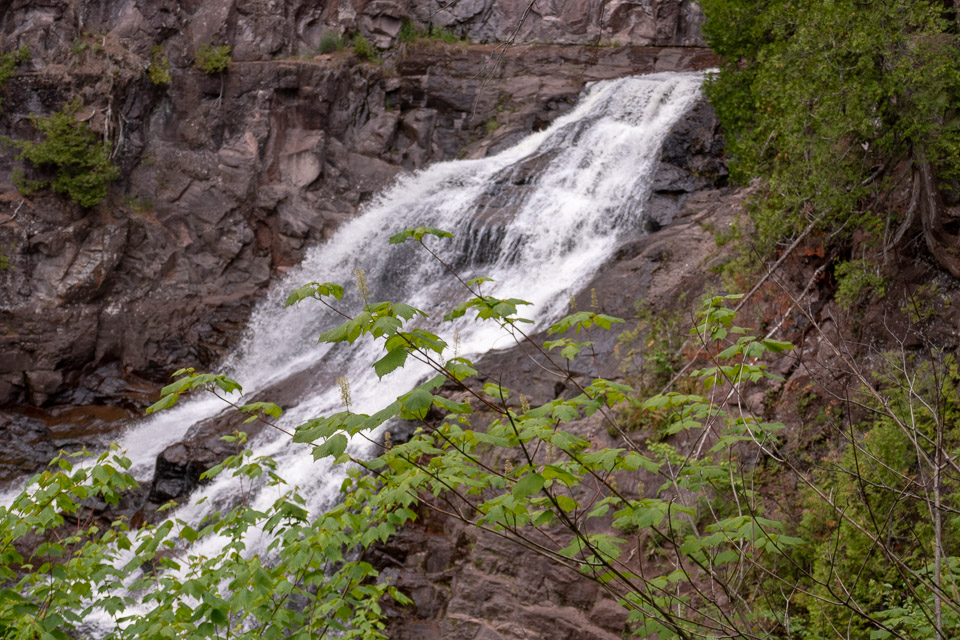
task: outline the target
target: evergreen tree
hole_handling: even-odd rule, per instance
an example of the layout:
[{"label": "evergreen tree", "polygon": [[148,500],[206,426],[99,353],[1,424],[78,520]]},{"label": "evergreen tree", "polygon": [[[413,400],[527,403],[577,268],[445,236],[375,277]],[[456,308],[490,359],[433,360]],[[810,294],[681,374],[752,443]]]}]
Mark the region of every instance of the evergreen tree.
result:
[{"label": "evergreen tree", "polygon": [[[960,95],[960,72],[956,12],[952,4],[927,0],[761,0],[702,0],[707,19],[703,29],[711,47],[727,61],[707,89],[726,129],[737,175],[742,179],[761,175],[766,181],[757,221],[763,248],[815,221],[831,231],[851,232],[858,227],[873,229],[887,250],[911,236],[907,234],[920,219],[924,238],[935,259],[956,277],[960,277],[960,254],[943,198],[960,174],[960,121],[956,109]],[[909,203],[898,221],[888,218],[895,188],[909,186]]]}]

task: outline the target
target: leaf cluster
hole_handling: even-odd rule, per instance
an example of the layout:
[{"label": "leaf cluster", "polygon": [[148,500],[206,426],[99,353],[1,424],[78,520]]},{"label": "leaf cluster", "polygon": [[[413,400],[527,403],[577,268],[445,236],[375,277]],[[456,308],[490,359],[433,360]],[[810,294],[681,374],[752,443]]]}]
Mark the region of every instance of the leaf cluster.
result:
[{"label": "leaf cluster", "polygon": [[20,190],[26,192],[47,188],[65,195],[72,201],[84,207],[93,207],[107,196],[108,185],[119,176],[118,168],[112,163],[109,142],[103,141],[84,123],[77,120],[76,116],[82,106],[81,99],[75,98],[64,106],[62,110],[49,117],[31,116],[31,122],[44,138],[40,141],[14,140],[10,142],[20,151],[16,159],[29,162],[38,172],[50,174],[49,178],[31,179],[20,178],[17,185]]},{"label": "leaf cluster", "polygon": [[[30,59],[30,49],[25,45],[14,51],[0,54],[0,91],[2,91],[13,75],[17,67]],[[2,97],[0,97],[0,104],[2,104]]]},{"label": "leaf cluster", "polygon": [[353,39],[352,49],[354,54],[359,60],[369,62],[374,62],[378,60],[378,53],[377,48],[366,39],[362,33],[357,33]]},{"label": "leaf cluster", "polygon": [[704,0],[704,33],[711,47],[727,61],[719,72],[707,82],[707,93],[724,126],[734,175],[745,181],[759,175],[766,180],[755,214],[760,252],[769,252],[778,240],[795,234],[813,220],[844,237],[877,216],[880,195],[894,187],[899,164],[912,157],[931,161],[941,179],[952,179],[960,170],[960,124],[954,112],[960,93],[959,44],[955,22],[940,2],[932,0],[879,0],[868,5],[857,0],[762,0]]},{"label": "leaf cluster", "polygon": [[227,45],[216,46],[208,42],[201,45],[195,53],[194,66],[205,73],[212,75],[223,73],[228,70],[232,62],[231,53],[231,47]]}]

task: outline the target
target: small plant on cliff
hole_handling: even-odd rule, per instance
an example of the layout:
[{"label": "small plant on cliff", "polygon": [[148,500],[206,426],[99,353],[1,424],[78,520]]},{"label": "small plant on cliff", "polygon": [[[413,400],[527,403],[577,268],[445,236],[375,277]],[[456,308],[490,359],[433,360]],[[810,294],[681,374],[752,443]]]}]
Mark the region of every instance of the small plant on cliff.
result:
[{"label": "small plant on cliff", "polygon": [[879,298],[885,297],[887,281],[880,273],[879,265],[868,263],[865,259],[857,260],[842,262],[836,266],[834,272],[838,282],[838,286],[835,298],[837,302],[842,308],[849,310],[853,308],[867,295],[874,295]]},{"label": "small plant on cliff", "polygon": [[331,53],[343,49],[345,45],[344,44],[343,38],[339,32],[335,31],[324,31],[321,37],[320,44],[320,53],[325,54]]},{"label": "small plant on cliff", "polygon": [[362,33],[357,33],[353,39],[353,52],[356,57],[363,61],[376,61],[378,57],[377,49],[364,37]]},{"label": "small plant on cliff", "polygon": [[411,43],[421,40],[429,40],[441,42],[448,44],[459,44],[467,41],[455,33],[449,30],[436,26],[431,26],[427,28],[423,28],[419,27],[410,20],[404,20],[397,38],[399,43]]},{"label": "small plant on cliff", "polygon": [[400,30],[397,37],[398,43],[405,44],[413,43],[418,39],[425,36],[426,30],[418,28],[413,22],[408,19],[404,19]]},{"label": "small plant on cliff", "polygon": [[151,50],[150,64],[147,69],[147,76],[154,85],[169,85],[172,80],[170,64],[168,59],[161,45],[155,45]]},{"label": "small plant on cliff", "polygon": [[228,70],[232,62],[231,55],[231,47],[227,45],[215,46],[211,43],[204,43],[199,47],[195,53],[195,57],[194,66],[205,73],[212,75],[222,73]]},{"label": "small plant on cliff", "polygon": [[[9,81],[18,65],[30,59],[30,49],[25,45],[16,51],[0,54],[0,92],[4,89],[6,85]],[[0,96],[0,105],[2,105],[2,96]]]},{"label": "small plant on cliff", "polygon": [[75,98],[60,111],[49,117],[31,116],[31,121],[44,137],[42,141],[15,140],[10,142],[20,151],[16,158],[31,164],[41,175],[46,174],[50,176],[27,180],[22,173],[17,174],[16,185],[21,191],[27,193],[40,189],[48,188],[65,195],[72,201],[84,207],[91,207],[106,198],[108,184],[119,176],[118,168],[110,162],[110,142],[102,140],[84,123],[77,120],[76,116],[82,105],[80,98]]},{"label": "small plant on cliff", "polygon": [[11,260],[6,252],[10,251],[11,247],[7,246],[2,246],[0,249],[0,271],[4,271],[8,270],[12,268]]}]

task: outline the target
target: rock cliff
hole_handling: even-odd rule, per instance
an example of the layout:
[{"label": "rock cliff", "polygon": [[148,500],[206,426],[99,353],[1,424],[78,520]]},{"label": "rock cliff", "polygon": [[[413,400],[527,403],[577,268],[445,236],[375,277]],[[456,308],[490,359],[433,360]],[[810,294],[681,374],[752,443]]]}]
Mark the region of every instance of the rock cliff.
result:
[{"label": "rock cliff", "polygon": [[[50,115],[76,95],[84,102],[78,118],[109,140],[120,175],[105,201],[87,210],[45,191],[23,196],[12,184],[19,165],[12,152],[0,156],[0,428],[10,443],[0,454],[0,483],[41,467],[59,449],[99,444],[154,399],[158,387],[176,367],[215,365],[239,339],[251,307],[278,274],[298,262],[307,246],[321,241],[397,175],[438,161],[494,153],[567,111],[586,82],[644,72],[703,69],[716,61],[701,45],[699,8],[687,0],[536,2],[512,0],[302,2],[289,0],[71,2],[0,0],[0,52],[28,44],[33,54],[3,90],[0,136],[37,138],[30,114]],[[512,566],[512,550],[475,540],[449,523],[429,521],[405,533],[379,557],[417,602],[410,612],[393,612],[394,637],[522,637],[525,626],[534,625],[552,637],[616,637],[622,614],[594,591],[535,562]],[[650,207],[650,231],[685,219],[726,180],[717,122],[708,108],[702,107],[669,138]],[[196,484],[200,471],[224,453],[216,436],[234,427],[227,418],[198,425],[184,441],[163,451],[153,483],[122,507],[139,518],[158,502],[183,496]],[[654,284],[634,277],[636,269],[657,272],[665,257],[639,239],[622,258],[637,262],[617,281],[615,306],[626,309]],[[196,48],[208,42],[232,45],[232,64],[226,73],[209,75],[193,67]],[[348,48],[321,54],[326,39],[361,33],[382,50],[378,61],[362,62]],[[438,37],[400,42],[404,22],[453,34],[464,42],[442,43]],[[158,45],[169,62],[170,84],[154,84],[145,73]],[[518,599],[516,585],[530,581],[541,585]],[[275,392],[296,394],[296,380]]]},{"label": "rock cliff", "polygon": [[[519,22],[520,2],[461,3],[440,11],[385,2],[329,3],[314,7],[295,2],[73,3],[10,2],[0,17],[4,51],[27,43],[33,54],[5,88],[0,134],[16,138],[36,138],[30,114],[51,114],[76,95],[85,105],[77,117],[110,140],[121,177],[103,203],[86,210],[48,192],[22,196],[10,182],[19,164],[9,152],[0,157],[0,382],[0,406],[34,406],[0,413],[0,423],[22,430],[28,441],[44,441],[64,423],[71,407],[117,406],[110,416],[90,409],[84,433],[109,433],[110,419],[133,415],[144,407],[151,387],[181,365],[212,366],[238,340],[251,305],[275,275],[298,261],[305,247],[322,239],[400,172],[419,169],[430,162],[497,151],[567,110],[586,81],[652,71],[703,68],[714,63],[709,53],[699,48],[637,46],[698,42],[641,35],[641,30],[697,33],[697,12],[681,2],[607,3],[605,29],[620,29],[629,45],[596,47],[577,44],[445,44],[433,38],[391,46],[377,63],[362,63],[348,49],[321,55],[308,54],[317,33],[363,31],[373,40],[389,19],[439,25],[475,39],[495,39],[519,25],[517,41],[590,42],[594,17],[568,21],[572,5],[541,6]],[[197,46],[210,41],[231,43],[233,62],[227,73],[208,75],[192,66]],[[169,60],[170,84],[155,85],[144,73],[158,44]],[[583,2],[583,17],[600,9]],[[41,446],[31,466],[50,453]],[[56,446],[77,446],[83,442],[66,439]]]}]

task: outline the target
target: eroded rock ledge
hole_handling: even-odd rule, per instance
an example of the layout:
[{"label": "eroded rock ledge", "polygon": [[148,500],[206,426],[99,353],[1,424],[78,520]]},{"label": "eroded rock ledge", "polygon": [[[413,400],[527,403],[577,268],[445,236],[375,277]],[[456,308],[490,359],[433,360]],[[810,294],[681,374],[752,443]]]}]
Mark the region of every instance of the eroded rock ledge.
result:
[{"label": "eroded rock ledge", "polygon": [[[0,162],[0,243],[7,265],[0,273],[0,400],[2,425],[18,421],[22,404],[42,409],[32,432],[59,425],[62,406],[112,405],[137,411],[145,407],[144,387],[161,383],[180,366],[212,366],[237,342],[252,304],[277,274],[298,261],[306,247],[326,238],[396,175],[439,160],[494,153],[570,109],[585,82],[652,71],[699,69],[715,64],[708,51],[685,48],[546,46],[510,46],[493,75],[477,73],[499,53],[494,45],[409,45],[383,65],[360,63],[348,52],[302,60],[236,62],[221,82],[192,68],[174,69],[172,85],[161,89],[124,67],[119,53],[108,53],[117,72],[111,85],[90,84],[105,63],[87,55],[75,70],[54,65],[18,74],[8,86],[0,134],[28,136],[28,113],[50,113],[76,93],[94,108],[93,126],[108,126],[114,116],[124,125],[115,156],[124,176],[106,201],[87,211],[49,194],[21,197],[9,183],[14,164],[8,154]],[[109,431],[98,417],[91,433]]]}]

